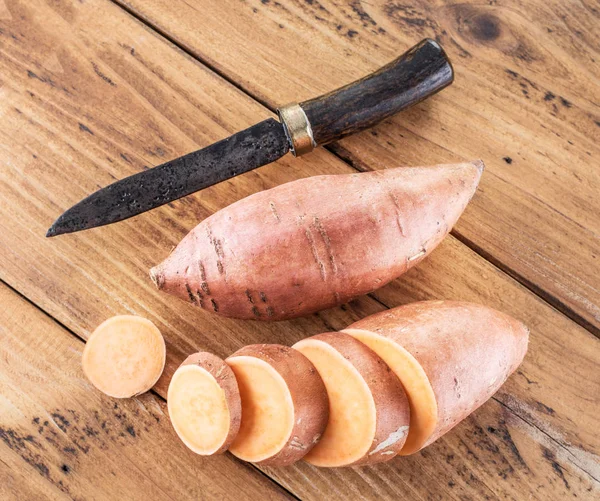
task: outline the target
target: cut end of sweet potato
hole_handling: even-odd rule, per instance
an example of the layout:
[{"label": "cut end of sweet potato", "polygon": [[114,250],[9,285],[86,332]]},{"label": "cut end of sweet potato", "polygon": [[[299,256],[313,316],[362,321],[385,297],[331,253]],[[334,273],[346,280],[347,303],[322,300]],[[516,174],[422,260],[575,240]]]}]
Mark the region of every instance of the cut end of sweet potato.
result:
[{"label": "cut end of sweet potato", "polygon": [[241,418],[241,405],[239,391],[235,377],[229,366],[218,357],[209,353],[198,353],[191,356],[177,369],[170,383],[168,391],[168,410],[173,427],[184,444],[194,452],[201,455],[211,455],[224,452],[236,437],[239,430]]},{"label": "cut end of sweet potato", "polygon": [[363,464],[372,464],[391,459],[400,451],[405,442],[409,427],[409,407],[401,384],[383,361],[370,349],[347,334],[341,333],[325,333],[299,342],[293,346],[312,362],[323,379],[329,398],[330,407],[328,424],[320,441],[303,459],[316,466],[335,467]]},{"label": "cut end of sweet potato", "polygon": [[410,406],[410,427],[406,441],[398,455],[408,455],[419,451],[425,444],[436,428],[438,420],[438,413],[435,395],[430,383],[422,367],[411,354],[400,345],[389,339],[372,332],[352,329],[347,329],[343,331],[363,343],[381,357],[400,380],[405,390]]},{"label": "cut end of sweet potato", "polygon": [[246,346],[227,359],[238,380],[242,404],[242,422],[239,435],[230,449],[233,454],[242,459],[263,465],[276,466],[283,466],[291,464],[305,456],[311,450],[321,437],[326,427],[329,413],[327,394],[324,384],[312,363],[298,351],[284,345],[262,344]]},{"label": "cut end of sweet potato", "polygon": [[330,345],[321,341],[309,339],[300,342],[294,347],[310,359],[321,375],[327,389],[330,403],[330,419],[325,432],[319,443],[304,459],[314,466],[335,467],[353,464],[367,454],[372,444],[376,426],[376,413],[375,404],[368,386],[355,367]]},{"label": "cut end of sweet potato", "polygon": [[153,387],[163,373],[166,357],[166,349],[164,340],[159,330],[150,320],[137,316],[124,315],[113,317],[102,323],[93,333],[88,340],[83,353],[82,364],[85,375],[95,387],[107,395],[117,398],[128,398],[145,392]]},{"label": "cut end of sweet potato", "polygon": [[260,359],[250,356],[234,356],[226,359],[235,374],[240,390],[243,418],[238,436],[230,448],[230,452],[242,460],[256,463],[271,458],[283,449],[289,438],[294,425],[294,410],[290,392],[284,379],[270,364]]}]

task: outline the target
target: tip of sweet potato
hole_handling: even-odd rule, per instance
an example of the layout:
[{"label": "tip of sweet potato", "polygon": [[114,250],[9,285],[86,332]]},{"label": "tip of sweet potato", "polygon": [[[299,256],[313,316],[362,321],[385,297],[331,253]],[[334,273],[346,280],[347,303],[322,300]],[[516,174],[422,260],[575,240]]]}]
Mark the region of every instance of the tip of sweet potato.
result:
[{"label": "tip of sweet potato", "polygon": [[480,173],[484,173],[483,172],[485,169],[485,165],[483,161],[484,160],[479,159],[469,162],[473,165],[478,169]]},{"label": "tip of sweet potato", "polygon": [[159,266],[152,268],[149,273],[149,275],[152,281],[159,290],[163,288],[164,282],[164,275],[162,271]]}]

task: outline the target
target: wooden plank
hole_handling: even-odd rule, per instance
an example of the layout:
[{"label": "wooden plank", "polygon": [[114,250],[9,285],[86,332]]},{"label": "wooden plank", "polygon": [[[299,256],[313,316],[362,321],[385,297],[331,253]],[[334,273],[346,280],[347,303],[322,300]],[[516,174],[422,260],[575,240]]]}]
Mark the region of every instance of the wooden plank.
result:
[{"label": "wooden plank", "polygon": [[294,101],[301,101],[357,79],[385,64],[425,36],[437,38],[449,52],[457,74],[455,84],[438,96],[372,130],[341,141],[332,148],[359,169],[373,169],[402,165],[422,165],[483,158],[487,166],[480,192],[456,228],[455,234],[483,255],[490,258],[557,307],[600,336],[600,275],[588,271],[595,268],[600,250],[600,172],[592,167],[600,162],[600,66],[594,62],[600,60],[600,10],[589,1],[521,0],[507,5],[501,2],[454,2],[437,0],[403,3],[375,0],[367,2],[249,0],[241,4],[235,1],[118,0],[271,108]]},{"label": "wooden plank", "polygon": [[255,469],[226,455],[208,459],[195,455],[181,443],[170,425],[165,402],[151,393],[131,399],[117,400],[104,396],[92,387],[81,370],[81,357],[84,343],[5,285],[0,283],[0,340],[3,352],[3,363],[0,369],[0,391],[2,406],[0,433],[0,496],[3,500],[32,499],[146,499],[152,492],[152,499],[226,499],[237,500],[244,496],[268,496],[274,499],[292,499],[287,493]]},{"label": "wooden plank", "polygon": [[[303,159],[286,159],[129,221],[88,232],[46,240],[43,235],[55,216],[98,186],[209,143],[269,115],[266,110],[108,2],[100,0],[47,5],[39,0],[27,3],[7,2],[13,22],[0,24],[3,31],[0,65],[3,82],[0,186],[4,203],[0,205],[0,276],[83,338],[109,315],[128,312],[147,316],[161,328],[168,342],[168,365],[156,389],[163,397],[172,372],[186,354],[204,348],[223,356],[248,343],[275,342],[290,344],[307,335],[339,328],[384,306],[368,296],[351,304],[296,321],[268,324],[222,319],[155,291],[146,273],[200,218],[246,195],[305,175],[351,171],[350,167],[324,150]],[[379,293],[389,306],[417,298],[472,298],[512,314],[532,326],[532,349],[518,375],[512,378],[497,399],[491,401],[466,422],[422,454],[371,468],[320,470],[303,464],[267,472],[305,499],[396,498],[400,496],[457,498],[588,497],[597,494],[599,439],[593,431],[600,426],[595,408],[600,393],[598,340],[514,282],[456,240],[450,237],[428,260],[401,281]]]}]

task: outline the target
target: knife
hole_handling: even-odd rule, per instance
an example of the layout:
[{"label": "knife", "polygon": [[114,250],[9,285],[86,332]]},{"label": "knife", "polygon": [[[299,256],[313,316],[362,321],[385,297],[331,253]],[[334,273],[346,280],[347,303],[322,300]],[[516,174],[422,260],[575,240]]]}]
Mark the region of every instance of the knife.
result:
[{"label": "knife", "polygon": [[160,206],[243,173],[275,161],[290,151],[296,157],[311,151],[315,148],[371,127],[394,114],[427,98],[452,83],[454,77],[452,66],[441,46],[435,40],[425,39],[395,60],[370,75],[325,95],[300,103],[291,104],[278,109],[279,121],[270,118],[209,146],[118,181],[95,192],[63,213],[48,230],[47,237],[84,230],[120,221]]}]

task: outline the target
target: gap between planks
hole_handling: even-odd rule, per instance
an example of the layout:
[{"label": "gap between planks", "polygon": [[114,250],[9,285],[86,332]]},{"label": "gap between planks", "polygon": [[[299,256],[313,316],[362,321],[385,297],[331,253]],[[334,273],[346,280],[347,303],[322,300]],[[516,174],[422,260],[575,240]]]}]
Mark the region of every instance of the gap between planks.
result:
[{"label": "gap between planks", "polygon": [[[589,322],[557,297],[537,286],[507,265],[484,250],[478,245],[454,229],[449,233],[470,249],[503,273],[509,276],[550,306],[557,310],[568,318],[588,331],[599,340],[600,338],[600,329]],[[120,0],[109,0],[139,22],[156,33],[165,40],[191,58],[198,62],[225,81],[250,98],[275,114],[276,109],[247,89],[241,84],[232,79],[190,48],[173,37],[144,16],[135,11]],[[334,143],[323,147],[336,157],[358,172],[362,172],[365,170],[358,167],[350,156],[345,156],[337,151]],[[389,309],[390,308],[370,294],[367,295]]]},{"label": "gap between planks", "polygon": [[[53,321],[65,331],[77,339],[85,344],[86,340],[80,336],[44,309],[34,302],[20,291],[4,280],[0,278],[0,284],[3,285],[12,292],[41,312]],[[296,495],[259,468],[253,464],[242,461],[232,455],[233,459],[241,464],[245,467],[250,467],[259,473],[262,477],[276,485],[288,494],[293,499],[300,501],[303,501]],[[166,402],[165,398],[152,388],[149,392],[162,401]]]},{"label": "gap between planks", "polygon": [[[497,402],[528,425],[534,428],[544,435],[569,455],[569,457],[573,455],[571,451],[563,444],[537,425],[531,420],[529,420],[522,416],[518,413],[511,407],[507,404],[498,399],[494,396],[490,397]],[[587,475],[594,481],[600,483],[600,478],[597,478],[585,469],[575,462],[569,459],[568,458],[569,463],[575,468]]]}]

